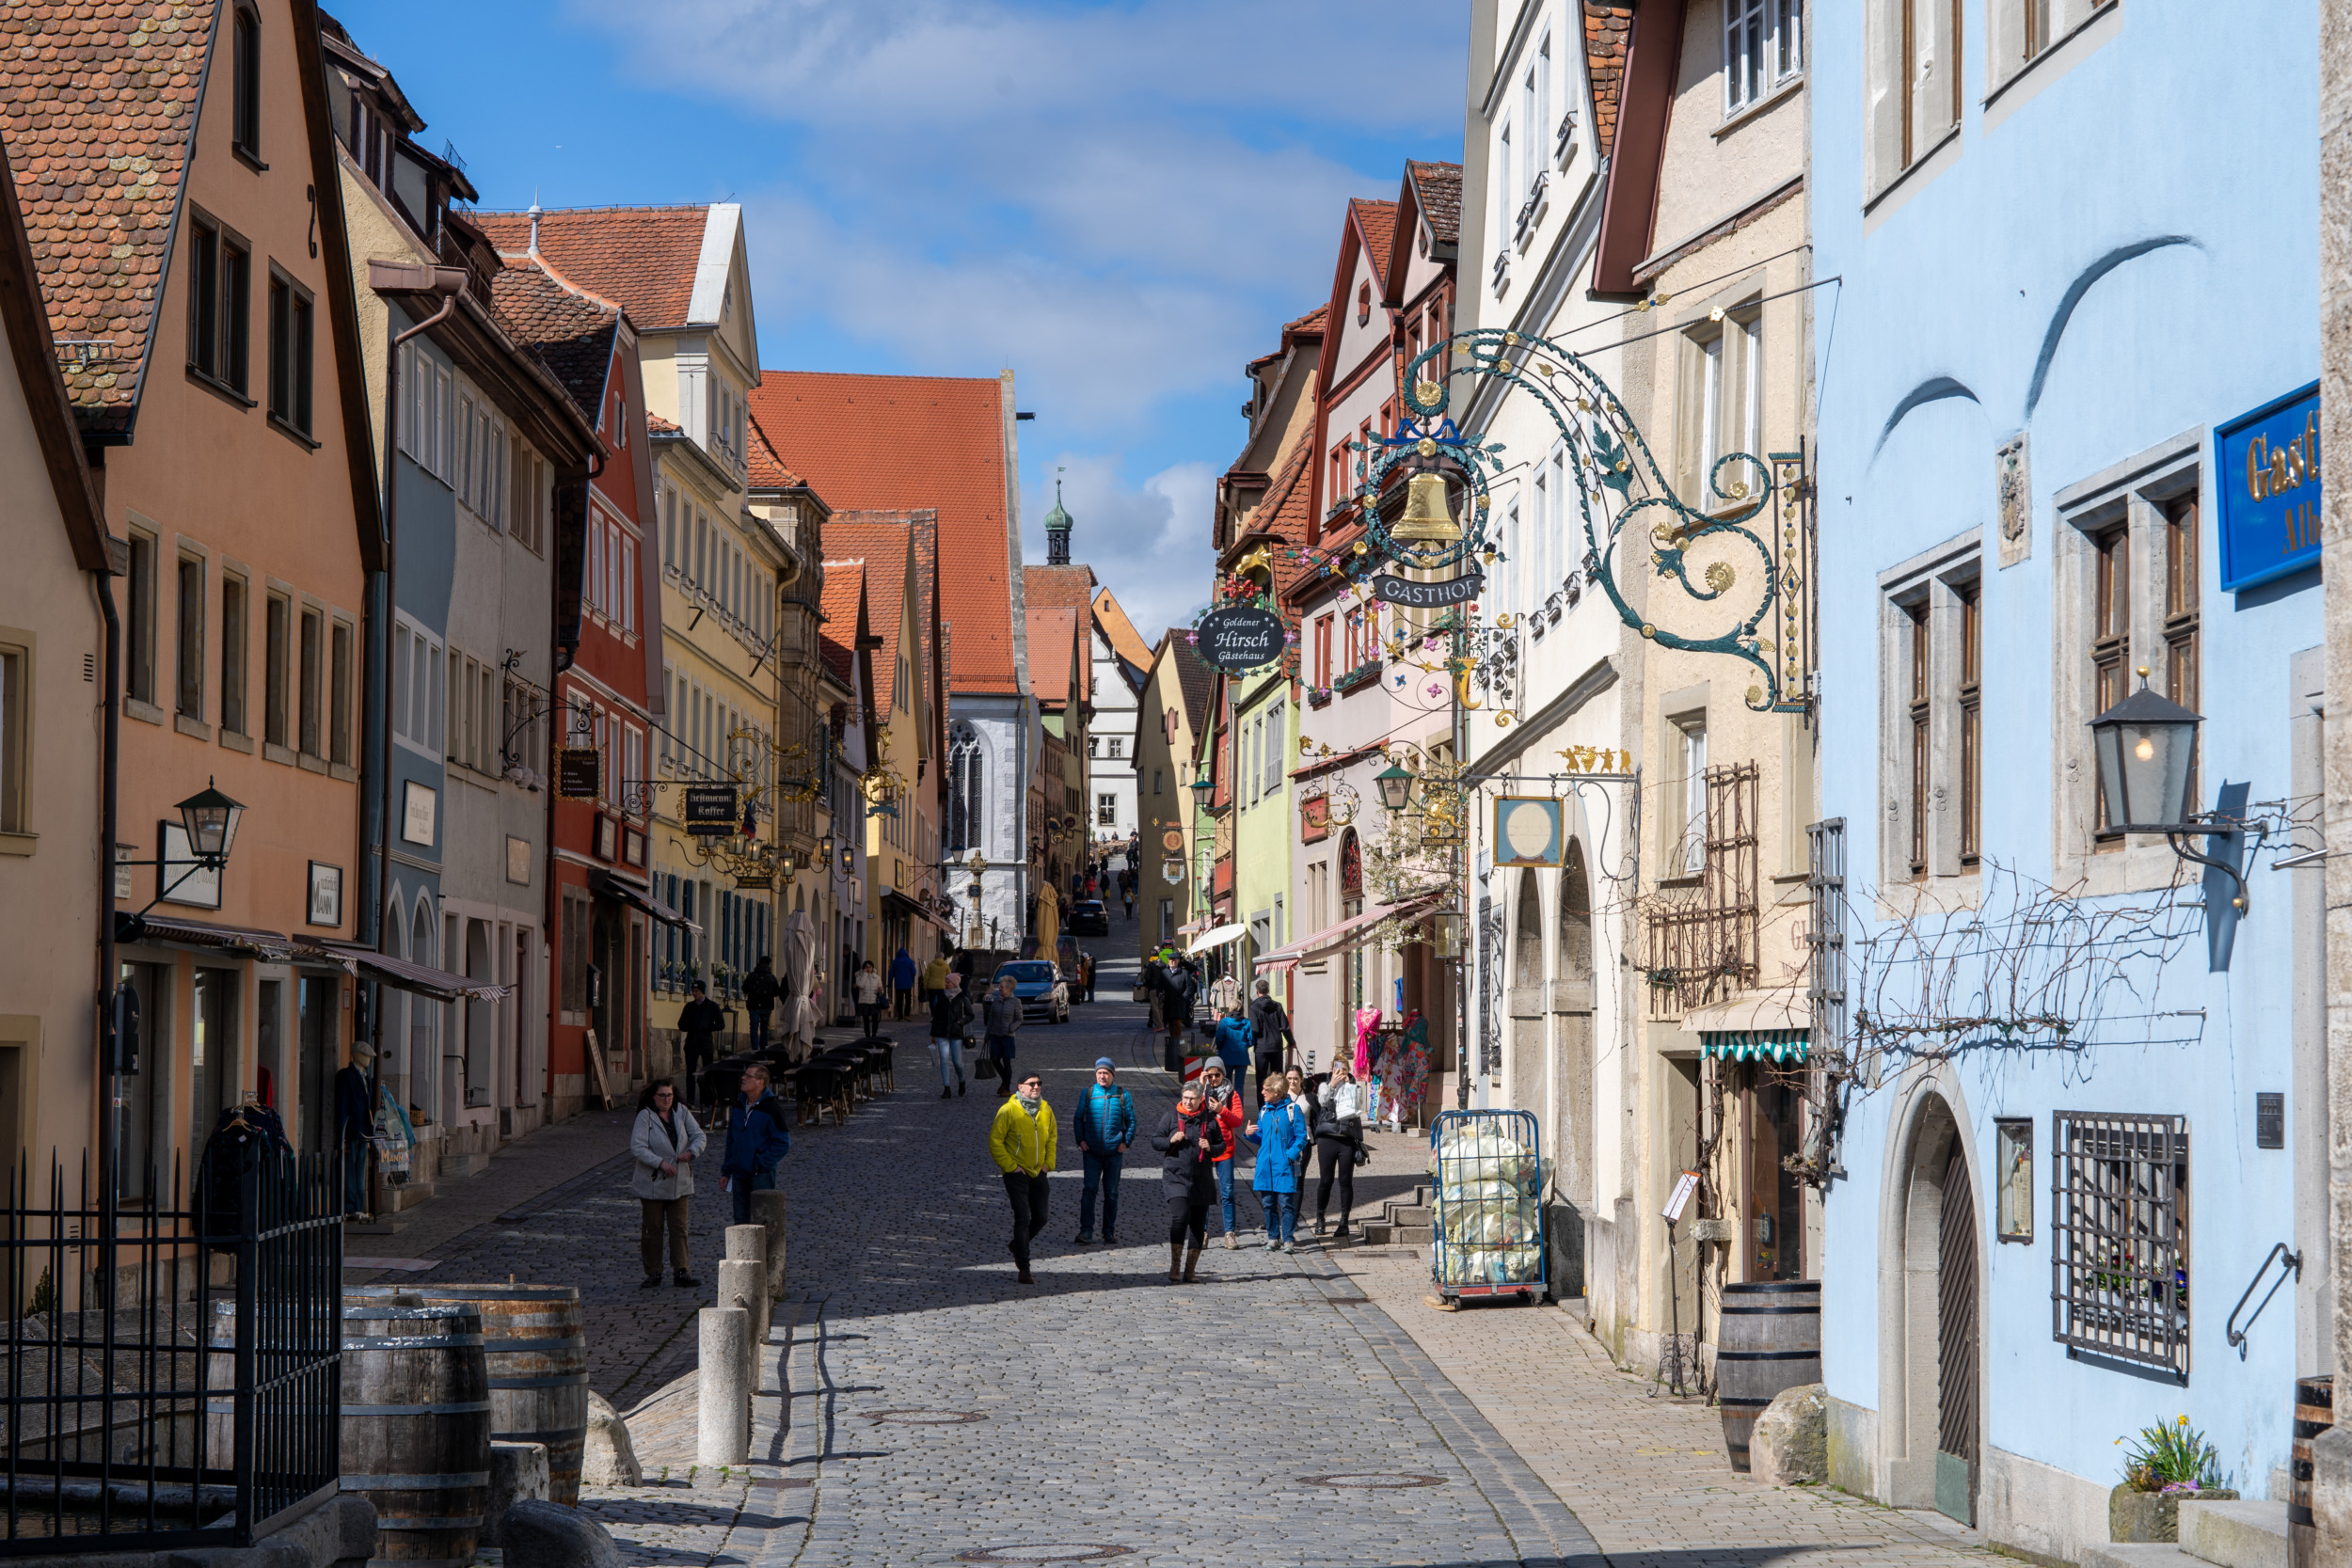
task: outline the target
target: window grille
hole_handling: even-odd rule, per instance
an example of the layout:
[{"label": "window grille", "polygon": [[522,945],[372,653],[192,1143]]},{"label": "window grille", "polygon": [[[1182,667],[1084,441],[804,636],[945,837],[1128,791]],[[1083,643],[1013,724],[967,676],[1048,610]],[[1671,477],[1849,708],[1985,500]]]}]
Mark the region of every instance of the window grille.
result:
[{"label": "window grille", "polygon": [[1817,1051],[1843,1053],[1846,1043],[1847,985],[1846,890],[1846,823],[1841,816],[1807,825],[1809,916],[1806,937],[1808,955],[1807,990]]},{"label": "window grille", "polygon": [[2054,1113],[2052,1232],[2054,1337],[2070,1350],[2167,1370],[2185,1384],[2189,1370],[2188,1132],[2184,1117]]},{"label": "window grille", "polygon": [[1752,761],[1707,768],[1704,772],[1704,825],[1695,871],[1698,886],[1661,889],[1647,915],[1645,970],[1649,977],[1651,1017],[1674,1019],[1691,1007],[1724,1001],[1756,983],[1758,973],[1758,764]]}]

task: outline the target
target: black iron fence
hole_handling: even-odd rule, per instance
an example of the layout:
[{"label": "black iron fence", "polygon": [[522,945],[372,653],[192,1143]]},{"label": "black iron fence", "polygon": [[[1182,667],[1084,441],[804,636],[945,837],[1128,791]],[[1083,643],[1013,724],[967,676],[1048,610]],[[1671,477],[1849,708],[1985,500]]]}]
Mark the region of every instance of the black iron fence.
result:
[{"label": "black iron fence", "polygon": [[246,1145],[231,1159],[219,1140],[186,1189],[176,1164],[167,1189],[148,1172],[149,1201],[116,1203],[84,1160],[76,1179],[52,1160],[44,1202],[28,1159],[9,1176],[0,1244],[0,1287],[7,1294],[0,1373],[0,1557],[249,1544],[335,1490],[339,1478],[341,1222],[336,1192],[326,1164]]}]

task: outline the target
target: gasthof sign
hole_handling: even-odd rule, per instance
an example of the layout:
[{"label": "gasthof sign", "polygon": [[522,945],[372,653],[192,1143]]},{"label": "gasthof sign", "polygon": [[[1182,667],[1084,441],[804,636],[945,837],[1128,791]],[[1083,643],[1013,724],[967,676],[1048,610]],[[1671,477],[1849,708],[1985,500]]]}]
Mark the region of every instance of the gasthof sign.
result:
[{"label": "gasthof sign", "polygon": [[1479,597],[1484,588],[1483,573],[1468,573],[1452,578],[1434,582],[1420,582],[1385,574],[1374,577],[1372,585],[1376,597],[1384,601],[1416,609],[1447,606],[1470,602]]},{"label": "gasthof sign", "polygon": [[2320,555],[2321,490],[2317,382],[2220,425],[2217,436],[2217,493],[2221,512],[2217,539],[2224,592],[2237,592],[2318,564]]}]

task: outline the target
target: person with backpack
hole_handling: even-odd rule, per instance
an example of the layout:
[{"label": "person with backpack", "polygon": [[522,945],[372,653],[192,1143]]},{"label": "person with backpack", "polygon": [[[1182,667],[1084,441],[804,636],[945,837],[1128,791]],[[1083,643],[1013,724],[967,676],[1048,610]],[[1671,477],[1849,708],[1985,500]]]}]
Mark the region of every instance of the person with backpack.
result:
[{"label": "person with backpack", "polygon": [[908,1019],[911,1012],[914,987],[918,973],[917,966],[905,946],[900,945],[891,966],[890,981],[894,990],[894,1019],[900,1021]]},{"label": "person with backpack", "polygon": [[1248,1015],[1254,1036],[1255,1064],[1260,1105],[1264,1103],[1266,1079],[1283,1070],[1287,1051],[1296,1046],[1285,1006],[1272,995],[1270,982],[1263,978],[1256,981]]},{"label": "person with backpack", "polygon": [[790,1112],[771,1091],[769,1069],[756,1061],[744,1068],[737,1103],[728,1110],[728,1139],[722,1164],[723,1180],[732,1200],[733,1221],[739,1225],[751,1223],[750,1199],[753,1191],[774,1189],[776,1167],[790,1149]]},{"label": "person with backpack", "polygon": [[751,1022],[751,1050],[755,1053],[765,1049],[768,1041],[771,1014],[782,991],[781,982],[772,971],[771,956],[762,953],[743,983],[743,995]]},{"label": "person with backpack", "polygon": [[1104,1055],[1095,1062],[1094,1081],[1083,1090],[1073,1120],[1076,1142],[1083,1158],[1084,1179],[1076,1245],[1091,1243],[1098,1185],[1103,1197],[1103,1243],[1114,1246],[1123,1155],[1137,1134],[1137,1117],[1129,1091],[1117,1084],[1114,1060]]},{"label": "person with backpack", "polygon": [[[1236,1005],[1225,1010],[1216,1026],[1215,1036],[1216,1053],[1225,1069],[1225,1078],[1238,1095],[1252,1057],[1253,1044],[1258,1037]],[[1263,1105],[1263,1085],[1262,1079],[1260,1088]]]},{"label": "person with backpack", "polygon": [[963,1095],[967,1086],[962,1059],[962,1044],[973,1017],[970,1000],[962,990],[962,974],[950,971],[944,974],[941,987],[930,998],[930,1033],[942,1081],[942,1099],[950,1098],[950,1073],[954,1080],[953,1094]]},{"label": "person with backpack", "polygon": [[1297,1212],[1300,1158],[1308,1143],[1306,1117],[1290,1100],[1286,1078],[1278,1075],[1267,1080],[1263,1088],[1273,1097],[1262,1105],[1253,1140],[1258,1148],[1252,1184],[1265,1216],[1268,1250],[1290,1252]]}]

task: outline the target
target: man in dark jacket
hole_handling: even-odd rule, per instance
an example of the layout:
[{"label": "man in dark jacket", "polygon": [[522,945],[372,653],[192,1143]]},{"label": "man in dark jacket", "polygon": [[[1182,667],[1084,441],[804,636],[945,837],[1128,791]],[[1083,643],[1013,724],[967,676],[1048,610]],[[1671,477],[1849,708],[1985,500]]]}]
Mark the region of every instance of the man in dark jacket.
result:
[{"label": "man in dark jacket", "polygon": [[1204,1243],[1207,1212],[1217,1194],[1214,1162],[1226,1151],[1223,1133],[1197,1082],[1185,1084],[1177,1105],[1163,1115],[1151,1143],[1162,1155],[1163,1187],[1169,1212],[1170,1284],[1192,1281]]},{"label": "man in dark jacket", "polygon": [[1083,1090],[1072,1122],[1085,1169],[1076,1244],[1091,1243],[1097,1190],[1102,1189],[1104,1243],[1116,1245],[1116,1224],[1123,1155],[1137,1134],[1137,1119],[1131,1095],[1116,1082],[1115,1062],[1105,1055],[1095,1062],[1094,1081]]},{"label": "man in dark jacket", "polygon": [[739,1098],[728,1113],[728,1135],[721,1170],[731,1197],[734,1224],[751,1224],[750,1196],[754,1190],[773,1190],[776,1167],[790,1149],[790,1113],[771,1091],[769,1069],[761,1063],[747,1065],[740,1080]]},{"label": "man in dark jacket", "polygon": [[766,1049],[771,1013],[781,994],[782,987],[771,968],[770,956],[762,953],[743,985],[743,994],[751,1022],[751,1049],[755,1053]]},{"label": "man in dark jacket", "polygon": [[1249,1004],[1248,1017],[1254,1032],[1256,1074],[1260,1106],[1264,1105],[1264,1085],[1268,1077],[1285,1070],[1286,1048],[1295,1048],[1295,1039],[1286,1009],[1281,1003],[1271,995],[1270,981],[1260,978],[1254,985],[1255,995]]},{"label": "man in dark jacket", "polygon": [[714,1037],[724,1025],[724,1016],[718,1005],[707,997],[706,985],[698,979],[691,985],[691,998],[680,1009],[677,1026],[683,1037],[687,1083],[699,1099],[703,1069],[716,1055]]},{"label": "man in dark jacket", "polygon": [[344,1183],[344,1211],[347,1217],[364,1219],[371,1215],[366,1188],[367,1154],[373,1126],[368,1078],[356,1054],[354,1060],[337,1072],[335,1083],[337,1124]]},{"label": "man in dark jacket", "polygon": [[945,975],[943,988],[932,994],[930,1003],[930,1036],[942,1078],[942,1099],[950,1096],[949,1079],[952,1071],[954,1094],[962,1095],[968,1086],[962,1062],[962,1044],[973,1016],[970,1001],[962,990],[963,975],[952,970]]}]

